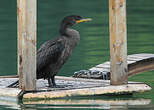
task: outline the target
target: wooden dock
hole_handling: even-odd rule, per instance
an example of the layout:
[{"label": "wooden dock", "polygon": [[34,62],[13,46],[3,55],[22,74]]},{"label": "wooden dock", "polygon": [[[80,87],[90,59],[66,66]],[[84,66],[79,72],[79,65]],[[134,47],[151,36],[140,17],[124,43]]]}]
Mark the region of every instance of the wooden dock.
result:
[{"label": "wooden dock", "polygon": [[[127,59],[128,69],[128,76],[130,76],[140,73],[147,71],[154,70],[154,54],[145,53],[142,53],[138,54],[128,55]],[[96,66],[89,69],[89,71],[94,71],[90,73],[91,72],[85,72],[80,71],[75,73],[74,77],[82,78],[86,78],[101,79],[109,79],[110,77],[110,63],[108,60],[107,62],[97,65]],[[102,78],[104,77],[101,75],[106,75],[106,78]],[[96,72],[97,71],[99,72]],[[101,74],[102,73],[104,74]]]},{"label": "wooden dock", "polygon": [[[110,85],[110,80],[103,80],[98,78],[101,77],[97,74],[91,74],[93,75],[85,74],[79,74],[77,78],[72,77],[56,76],[56,83],[61,87],[57,88],[47,88],[48,84],[47,80],[42,80],[44,79],[37,80],[36,84],[36,88],[37,87],[35,91],[24,92],[23,93],[21,89],[17,88],[8,88],[7,86],[18,80],[17,75],[13,78],[1,77],[0,80],[0,99],[15,100],[17,100],[22,97],[24,99],[22,100],[47,99],[51,99],[67,97],[78,96],[90,96],[97,95],[126,94],[131,94],[137,92],[142,92],[151,90],[152,88],[146,84],[145,84],[141,82],[128,82],[128,84],[119,85],[113,86],[115,85]],[[137,74],[137,73],[146,71],[154,69],[154,54],[145,54],[141,53],[143,54],[138,54],[130,55],[127,57],[128,61],[127,60],[128,64],[129,75]],[[108,73],[110,72],[110,62],[105,62],[105,63],[97,65],[95,67],[88,69],[91,70],[97,70],[102,71]],[[93,79],[84,79],[86,78],[95,78]]]},{"label": "wooden dock", "polygon": [[58,88],[49,88],[47,87],[48,85],[47,81],[42,79],[38,80],[37,81],[37,89],[38,90],[25,93],[22,93],[22,90],[17,88],[7,88],[8,85],[19,79],[17,78],[6,78],[0,79],[0,99],[14,100],[18,100],[19,97],[23,96],[23,100],[27,100],[46,99],[51,99],[67,97],[78,96],[88,96],[101,95],[126,94],[130,94],[138,92],[142,92],[151,90],[151,87],[146,84],[139,82],[129,82],[128,84],[124,85],[120,85],[116,86],[110,85],[110,81],[108,80],[103,80],[89,79],[77,78],[67,77],[57,76],[56,79],[56,83],[62,87]]}]

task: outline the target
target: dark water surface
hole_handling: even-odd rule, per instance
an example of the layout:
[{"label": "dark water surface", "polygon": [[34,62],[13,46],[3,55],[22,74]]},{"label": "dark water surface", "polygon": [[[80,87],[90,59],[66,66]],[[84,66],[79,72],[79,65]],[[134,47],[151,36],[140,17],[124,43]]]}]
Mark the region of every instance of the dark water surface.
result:
[{"label": "dark water surface", "polygon": [[[80,42],[77,48],[73,52],[72,56],[69,60],[63,67],[59,73],[59,75],[69,76],[73,74],[73,72],[83,69],[87,69],[103,62],[109,60],[109,46],[108,7],[108,0],[38,0],[38,31],[37,35],[38,43],[38,47],[44,42],[58,35],[59,24],[61,20],[64,16],[72,14],[76,14],[80,15],[84,17],[89,17],[93,19],[93,22],[82,23],[73,27],[80,32],[81,38]],[[127,12],[128,34],[128,54],[143,53],[154,53],[154,4],[153,0],[127,0]],[[63,105],[59,106],[47,104],[50,102],[43,102],[46,104],[33,105],[18,103],[20,104],[15,106],[24,109],[38,109],[53,108],[55,109],[66,108],[71,110],[72,108],[89,109],[115,109],[142,110],[140,109],[149,110],[154,110],[154,90],[140,94],[135,94],[131,96],[121,96],[107,97],[101,96],[97,97],[65,99],[59,101],[68,104],[64,106]],[[12,75],[17,73],[17,37],[16,0],[0,0],[0,75]],[[154,88],[154,71],[150,71],[134,76],[129,80],[146,82],[147,83]],[[0,109],[14,109],[7,106],[1,105]],[[73,105],[69,103],[74,103],[78,103]],[[124,102],[122,104],[118,102]],[[14,106],[13,102],[11,106]]]}]

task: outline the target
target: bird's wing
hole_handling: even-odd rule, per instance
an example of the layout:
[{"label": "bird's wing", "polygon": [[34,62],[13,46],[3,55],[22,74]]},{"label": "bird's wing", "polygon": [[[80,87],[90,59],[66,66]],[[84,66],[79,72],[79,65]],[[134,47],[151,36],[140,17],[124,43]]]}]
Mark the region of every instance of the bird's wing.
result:
[{"label": "bird's wing", "polygon": [[55,63],[58,59],[59,55],[60,55],[64,48],[64,43],[63,45],[62,39],[53,39],[55,40],[51,40],[44,43],[37,52],[37,70],[38,72],[44,68],[48,65],[52,63]]}]

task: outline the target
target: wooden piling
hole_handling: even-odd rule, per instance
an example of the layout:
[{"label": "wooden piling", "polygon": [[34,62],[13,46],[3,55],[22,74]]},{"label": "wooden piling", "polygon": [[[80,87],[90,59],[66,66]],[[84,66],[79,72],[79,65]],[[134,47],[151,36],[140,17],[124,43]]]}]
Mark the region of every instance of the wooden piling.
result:
[{"label": "wooden piling", "polygon": [[127,58],[127,37],[126,20],[126,0],[109,0],[109,12],[110,30],[110,59],[111,65],[110,63],[111,71],[111,83],[112,85],[125,84],[128,82],[128,77]]},{"label": "wooden piling", "polygon": [[25,91],[31,90],[35,90],[36,88],[36,3],[37,5],[36,1],[38,0],[17,0],[17,10],[18,18],[17,16],[18,28],[18,65],[19,83],[19,87],[23,90],[27,90]]}]

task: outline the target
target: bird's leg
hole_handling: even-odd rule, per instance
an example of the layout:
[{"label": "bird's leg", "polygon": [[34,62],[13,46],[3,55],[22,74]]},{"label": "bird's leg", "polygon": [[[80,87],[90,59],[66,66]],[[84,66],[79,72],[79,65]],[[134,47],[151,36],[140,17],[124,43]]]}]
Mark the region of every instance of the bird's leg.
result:
[{"label": "bird's leg", "polygon": [[52,87],[51,79],[49,77],[48,80],[49,87]]},{"label": "bird's leg", "polygon": [[51,76],[52,86],[55,87],[56,87],[55,79],[55,75],[53,76]]},{"label": "bird's leg", "polygon": [[56,85],[55,80],[55,76],[56,75],[52,76],[51,75],[52,87],[57,88],[65,88],[65,86],[63,85]]},{"label": "bird's leg", "polygon": [[52,87],[56,87],[55,79],[54,76],[52,76],[48,78],[48,81],[49,87],[54,88]]}]

